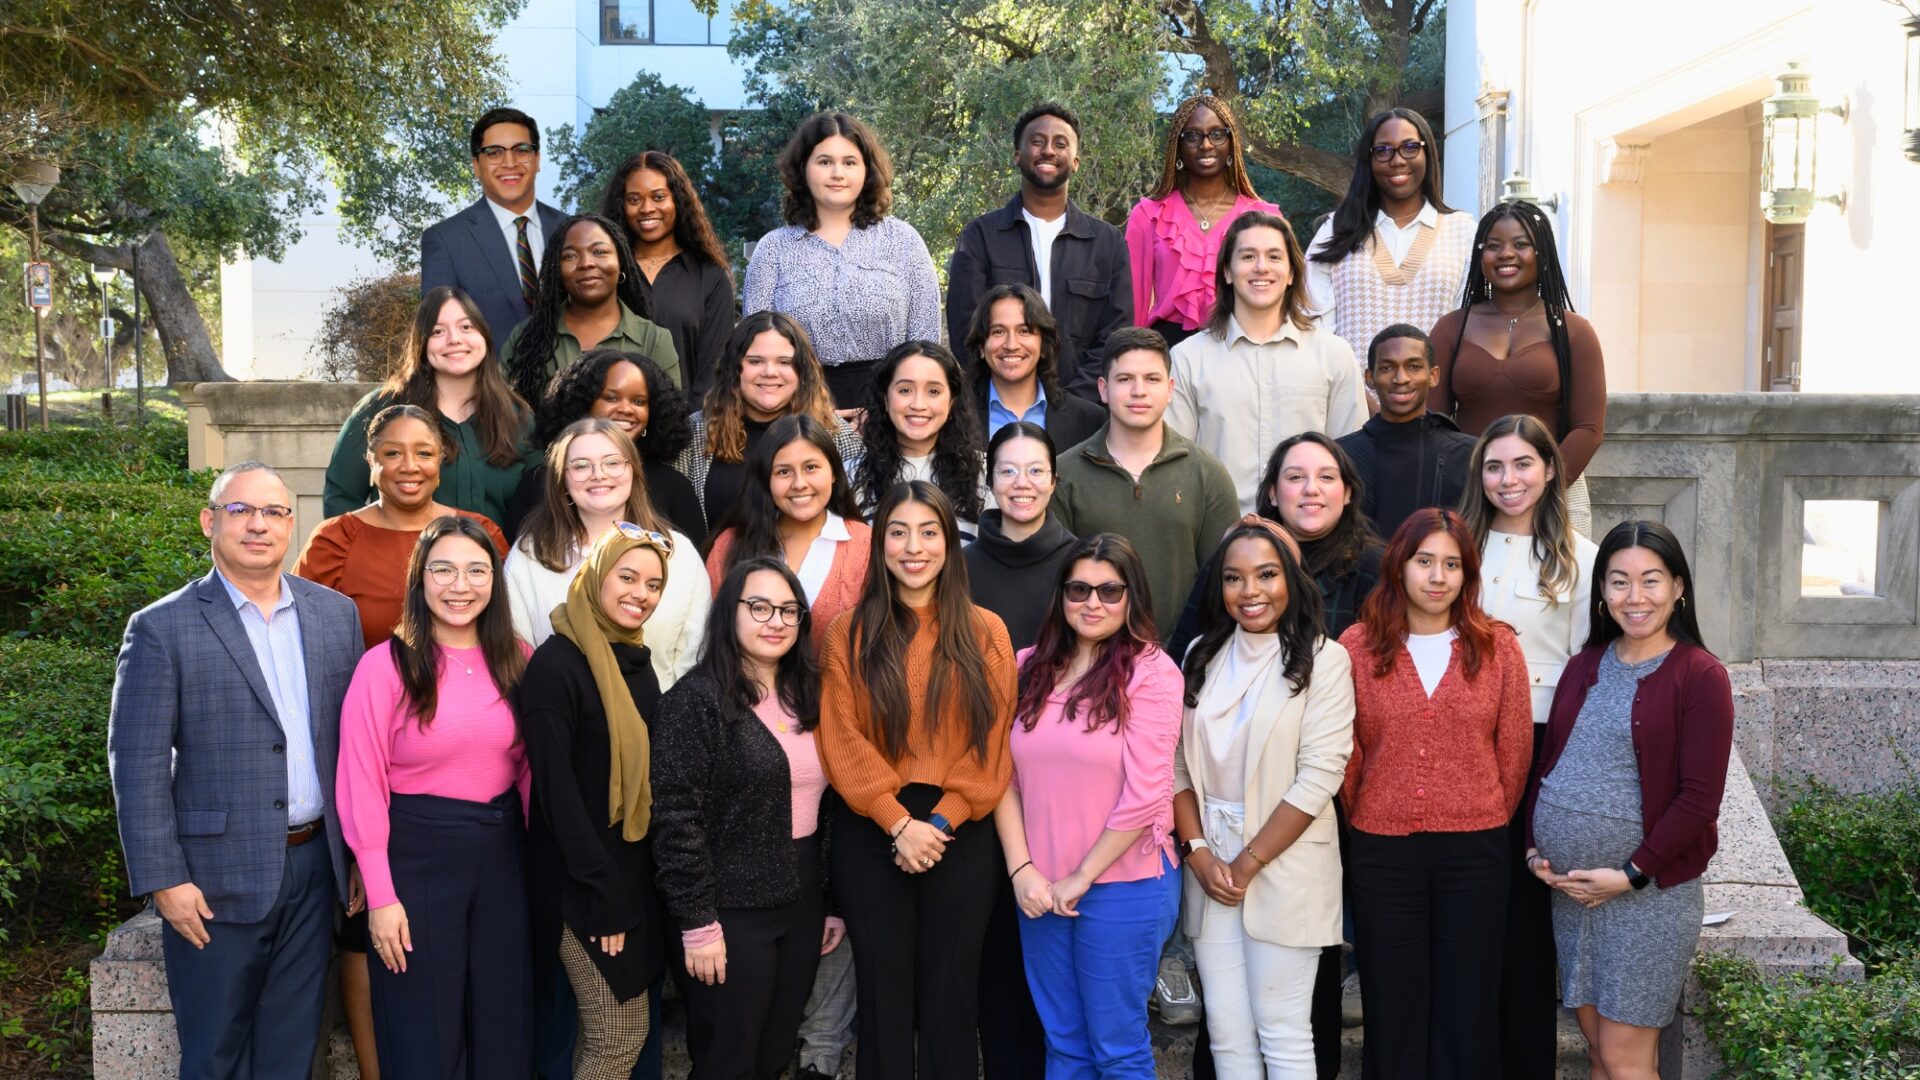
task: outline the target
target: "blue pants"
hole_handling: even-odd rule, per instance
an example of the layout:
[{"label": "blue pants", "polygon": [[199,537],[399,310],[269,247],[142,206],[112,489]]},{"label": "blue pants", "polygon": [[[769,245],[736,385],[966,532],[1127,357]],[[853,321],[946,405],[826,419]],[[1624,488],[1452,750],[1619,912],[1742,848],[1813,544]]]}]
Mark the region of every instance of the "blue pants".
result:
[{"label": "blue pants", "polygon": [[1079,901],[1076,918],[1047,914],[1035,919],[1022,918],[1020,926],[1028,982],[1046,1035],[1048,1080],[1131,1078],[1154,1080],[1156,1068],[1145,1014],[1161,951],[1178,913],[1181,877],[1177,867],[1170,866],[1162,877],[1093,885]]}]

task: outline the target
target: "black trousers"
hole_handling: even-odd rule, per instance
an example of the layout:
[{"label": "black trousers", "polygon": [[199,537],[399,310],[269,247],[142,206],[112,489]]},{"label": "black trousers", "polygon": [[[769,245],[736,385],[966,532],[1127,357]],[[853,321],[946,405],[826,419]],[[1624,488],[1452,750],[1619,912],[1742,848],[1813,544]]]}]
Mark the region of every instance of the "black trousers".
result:
[{"label": "black trousers", "polygon": [[[1524,802],[1508,826],[1508,852],[1510,879],[1505,945],[1499,1001],[1499,1047],[1505,1080],[1526,1080],[1552,1076],[1557,1066],[1557,1018],[1556,951],[1551,918],[1551,890],[1525,867],[1528,827]],[[1537,726],[1530,782],[1538,776],[1546,746],[1545,733]]]},{"label": "black trousers", "polygon": [[323,830],[300,846],[287,848],[279,892],[263,920],[252,923],[223,922],[217,917],[204,923],[210,941],[197,949],[162,920],[162,947],[180,1049],[181,1080],[222,1080],[243,1077],[265,1080],[307,1080],[320,1038],[336,891],[327,838]]},{"label": "black trousers", "polygon": [[1367,1030],[1379,1036],[1364,1040],[1363,1080],[1480,1080],[1499,1075],[1496,1019],[1509,879],[1505,827],[1466,833],[1422,833],[1397,838],[1352,830],[1347,878],[1353,901],[1356,945]]},{"label": "black trousers", "polygon": [[413,948],[403,973],[390,972],[375,956],[369,959],[376,1040],[382,1075],[409,1080],[524,1080],[532,1073],[532,1029],[530,931],[524,867],[525,830],[519,794],[513,789],[485,803],[425,795],[393,795],[390,806],[389,858],[395,890],[407,914]]},{"label": "black trousers", "polygon": [[837,409],[861,408],[865,403],[877,360],[847,362],[822,366],[825,382]]},{"label": "black trousers", "polygon": [[683,962],[676,973],[687,1003],[688,1040],[693,1080],[775,1080],[788,1064],[818,963],[825,918],[824,898],[815,884],[820,880],[821,842],[817,833],[793,841],[801,889],[799,897],[784,906],[764,909],[726,909],[718,912],[726,947],[725,982],[710,986],[686,974]]},{"label": "black trousers", "polygon": [[[1011,882],[1002,877],[995,896],[981,957],[979,992],[979,1029],[982,1066],[985,1080],[1044,1080],[1046,1061],[1045,1033],[1034,1004],[1026,974],[1019,928],[1020,916],[1014,898]],[[991,828],[990,820],[980,824]]]},{"label": "black trousers", "polygon": [[[889,835],[873,822],[836,803],[834,840],[830,857],[832,885],[853,946],[857,986],[857,1074],[864,1080],[973,1080],[980,1076],[977,1036],[978,981],[984,937],[998,883],[1005,876],[998,840],[990,821],[962,823],[940,862],[930,871],[909,875],[893,865]],[[936,787],[915,784],[902,789],[898,797],[912,815],[925,818],[941,795]]]}]

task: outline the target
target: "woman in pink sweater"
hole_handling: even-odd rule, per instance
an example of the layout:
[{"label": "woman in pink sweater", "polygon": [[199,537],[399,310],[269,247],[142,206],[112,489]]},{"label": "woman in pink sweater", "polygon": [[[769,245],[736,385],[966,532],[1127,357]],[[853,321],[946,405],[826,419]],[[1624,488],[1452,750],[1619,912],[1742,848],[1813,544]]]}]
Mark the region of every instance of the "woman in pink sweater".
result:
[{"label": "woman in pink sweater", "polygon": [[1115,534],[1099,534],[1079,542],[1067,560],[1035,645],[1020,654],[1020,688],[1011,740],[1014,777],[994,816],[1023,920],[1021,937],[1028,979],[1046,1036],[1048,1075],[1150,1078],[1156,1071],[1145,1015],[1161,947],[1178,912],[1180,879],[1172,841],[1174,756],[1181,716],[1181,673],[1158,645],[1143,568],[1133,546]]},{"label": "woman in pink sweater", "polygon": [[1458,513],[1426,508],[1406,518],[1387,546],[1379,583],[1340,642],[1351,654],[1355,697],[1354,744],[1341,794],[1351,831],[1347,873],[1365,1012],[1369,1026],[1395,1034],[1365,1043],[1366,1074],[1378,1080],[1466,1080],[1500,1074],[1496,1021],[1509,882],[1506,828],[1524,793],[1533,740],[1529,668],[1512,628],[1485,615],[1480,603],[1478,546]]},{"label": "woman in pink sweater", "polygon": [[710,507],[717,531],[707,558],[708,575],[716,595],[725,576],[735,565],[759,556],[777,557],[794,571],[805,590],[811,616],[811,633],[817,647],[834,618],[857,605],[868,564],[872,533],[858,513],[833,433],[810,415],[798,414],[776,420],[748,458],[748,477],[739,502],[731,508]]},{"label": "woman in pink sweater", "polygon": [[374,964],[370,971],[379,1061],[384,1076],[433,1078],[463,1075],[522,1079],[531,1072],[530,956],[523,856],[528,766],[510,696],[525,670],[527,652],[515,639],[505,603],[491,603],[502,565],[490,538],[471,518],[439,517],[424,530],[410,560],[402,617],[392,639],[363,655],[343,701],[336,792],[345,840],[353,850],[367,891]]}]

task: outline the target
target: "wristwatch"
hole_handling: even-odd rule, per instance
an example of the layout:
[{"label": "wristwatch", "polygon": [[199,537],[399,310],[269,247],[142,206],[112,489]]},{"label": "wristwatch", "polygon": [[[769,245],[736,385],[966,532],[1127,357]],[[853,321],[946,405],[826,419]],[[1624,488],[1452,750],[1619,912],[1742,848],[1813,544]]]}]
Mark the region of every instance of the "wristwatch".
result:
[{"label": "wristwatch", "polygon": [[956,835],[956,830],[943,814],[936,813],[929,816],[928,823],[950,839]]},{"label": "wristwatch", "polygon": [[1651,881],[1648,875],[1636,868],[1630,859],[1619,867],[1627,877],[1632,888],[1636,891],[1644,889]]},{"label": "wristwatch", "polygon": [[1183,864],[1197,850],[1207,850],[1211,847],[1204,838],[1197,838],[1190,841],[1180,841],[1177,849]]}]

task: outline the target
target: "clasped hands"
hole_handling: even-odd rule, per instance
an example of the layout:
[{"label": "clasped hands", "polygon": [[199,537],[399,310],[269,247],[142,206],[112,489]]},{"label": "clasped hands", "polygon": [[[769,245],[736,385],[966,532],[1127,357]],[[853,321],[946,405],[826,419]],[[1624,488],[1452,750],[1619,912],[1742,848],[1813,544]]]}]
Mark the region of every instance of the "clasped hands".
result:
[{"label": "clasped hands", "polygon": [[951,838],[937,827],[925,820],[908,818],[893,835],[894,864],[903,871],[912,874],[923,873],[933,868],[940,861]]},{"label": "clasped hands", "polygon": [[1625,872],[1617,868],[1608,868],[1585,870],[1576,869],[1564,874],[1555,872],[1549,861],[1535,849],[1527,852],[1528,869],[1543,883],[1591,909],[1631,890],[1632,886]]},{"label": "clasped hands", "polygon": [[1266,865],[1253,856],[1246,848],[1231,861],[1222,860],[1209,848],[1197,848],[1188,856],[1187,863],[1205,893],[1216,902],[1226,906],[1239,906],[1244,900],[1247,887]]}]

